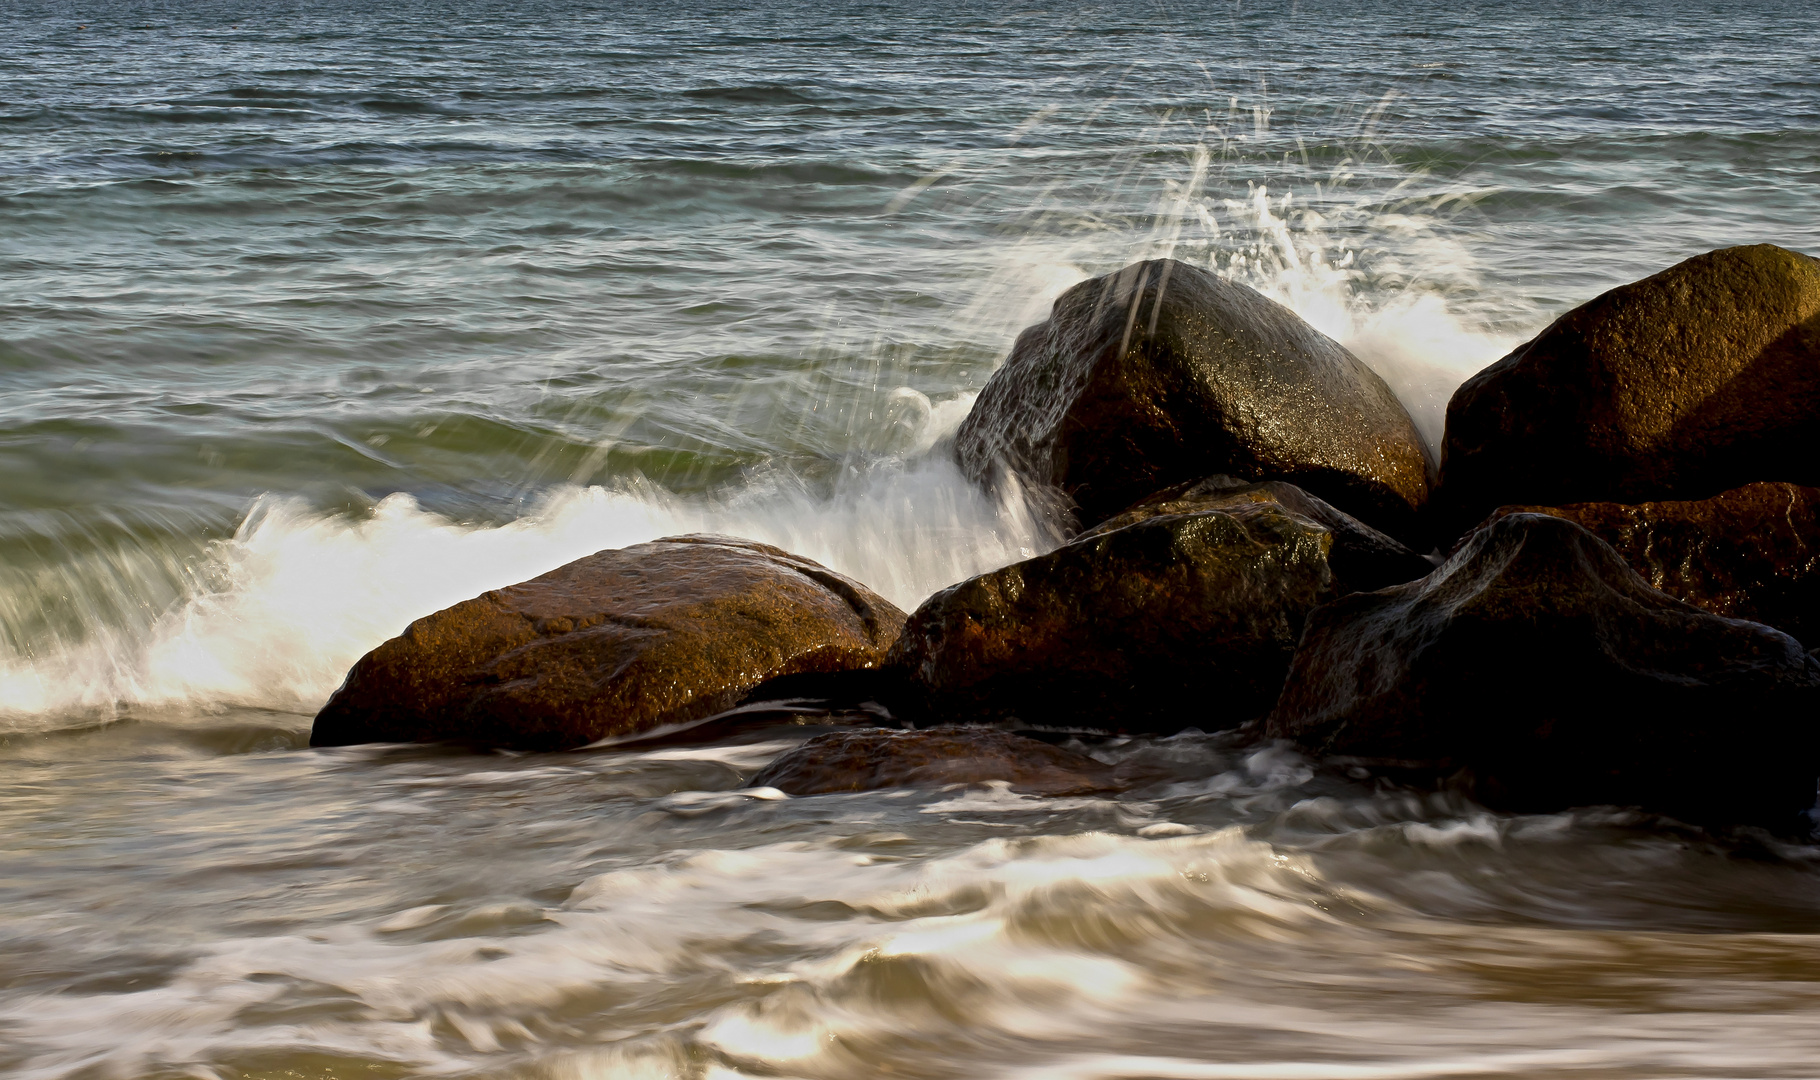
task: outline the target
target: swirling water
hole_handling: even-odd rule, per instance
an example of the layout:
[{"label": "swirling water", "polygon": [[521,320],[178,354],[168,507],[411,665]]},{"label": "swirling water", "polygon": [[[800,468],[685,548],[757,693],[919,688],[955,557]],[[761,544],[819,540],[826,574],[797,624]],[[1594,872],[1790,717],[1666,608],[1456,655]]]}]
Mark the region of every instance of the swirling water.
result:
[{"label": "swirling water", "polygon": [[0,997],[0,1067],[30,1077],[358,1075],[944,1077],[1810,1076],[1820,1055],[1820,873],[1811,848],[1688,831],[1613,808],[1522,818],[1316,776],[1304,762],[1199,734],[1090,749],[1149,762],[1155,781],[1119,799],[1038,800],[980,789],[765,800],[736,789],[807,727],[764,729],[730,745],[522,757],[411,749],[305,750],[309,717],[354,658],[422,613],[601,548],[697,529],[766,538],[850,572],[907,606],[942,585],[1057,542],[1040,514],[970,490],[939,449],[1012,338],[1066,285],[1148,254],[1194,259],[1267,290],[1352,347],[1391,381],[1432,439],[1451,387],[1572,303],[1712,246],[1764,241],[1820,252],[1820,38],[1810,14],[1775,4],[1165,3],[348,4],[21,3],[0,36]]}]

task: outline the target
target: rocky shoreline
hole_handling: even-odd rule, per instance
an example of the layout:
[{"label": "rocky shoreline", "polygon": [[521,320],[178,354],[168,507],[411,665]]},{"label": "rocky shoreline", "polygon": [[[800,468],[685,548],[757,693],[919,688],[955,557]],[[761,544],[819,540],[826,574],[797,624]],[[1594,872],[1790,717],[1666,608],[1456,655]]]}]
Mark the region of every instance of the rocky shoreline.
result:
[{"label": "rocky shoreline", "polygon": [[1820,766],[1820,656],[1820,557],[1820,260],[1769,245],[1714,250],[1588,301],[1461,385],[1450,403],[1439,463],[1388,386],[1344,348],[1264,296],[1179,261],[1148,261],[1068,289],[989,381],[953,442],[962,470],[986,488],[1013,482],[1071,520],[1079,535],[1056,550],[938,591],[908,616],[862,585],[799,556],[733,537],[676,537],[598,554],[422,618],[359,661],[316,719],[312,745],[421,740],[552,751],[685,728],[761,701],[802,696],[863,705],[878,724],[812,738],[753,780],[794,794],[998,780],[1034,794],[1116,790],[1120,779],[1089,757],[1010,732],[1040,726],[1137,733],[1237,729],[1348,768],[1463,789],[1488,806],[1520,810],[1631,804],[1693,821],[1808,831]]}]

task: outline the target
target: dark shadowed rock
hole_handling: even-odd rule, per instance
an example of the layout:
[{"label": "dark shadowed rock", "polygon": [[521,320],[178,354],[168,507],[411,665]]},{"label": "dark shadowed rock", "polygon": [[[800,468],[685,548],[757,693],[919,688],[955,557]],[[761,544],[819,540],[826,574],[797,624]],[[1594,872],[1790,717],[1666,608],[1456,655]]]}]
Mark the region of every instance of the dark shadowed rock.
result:
[{"label": "dark shadowed rock", "polygon": [[1153,516],[1082,537],[1049,554],[976,577],[934,595],[911,616],[887,663],[905,678],[903,709],[938,721],[1020,719],[1032,723],[1167,732],[1194,725],[1212,731],[1260,717],[1274,700],[1307,612],[1336,590],[1327,559],[1335,534],[1275,503],[1243,501],[1230,509]]},{"label": "dark shadowed rock", "polygon": [[1218,474],[1153,495],[1082,535],[1097,535],[1152,517],[1219,510],[1244,512],[1258,504],[1273,504],[1292,514],[1331,530],[1333,541],[1327,556],[1338,593],[1371,590],[1420,578],[1434,570],[1435,563],[1388,536],[1293,485],[1280,481],[1249,483]]},{"label": "dark shadowed rock", "polygon": [[1572,522],[1546,515],[1514,514],[1479,529],[1442,567],[1423,581],[1341,599],[1314,612],[1266,731],[1320,753],[1443,772],[1457,770],[1487,804],[1519,810],[1548,810],[1587,804],[1639,805],[1692,819],[1786,823],[1813,804],[1820,763],[1820,667],[1791,637],[1759,624],[1717,617],[1651,589],[1607,544]]},{"label": "dark shadowed rock", "polygon": [[312,746],[342,745],[361,742],[453,740],[531,749],[559,749],[700,719],[734,706],[755,687],[777,677],[870,667],[879,664],[903,623],[903,612],[864,587],[815,563],[763,544],[723,537],[684,536],[594,554],[524,583],[488,593],[418,620],[358,661],[314,722]]},{"label": "dark shadowed rock", "polygon": [[1116,785],[1112,768],[1086,756],[1033,739],[988,728],[954,727],[911,731],[872,729],[824,734],[779,757],[750,782],[753,787],[774,787],[794,796],[912,786],[923,787],[1008,781],[1013,791],[1044,795],[1081,794],[1112,790]]},{"label": "dark shadowed rock", "polygon": [[1716,250],[1604,294],[1564,315],[1537,337],[1463,383],[1449,403],[1437,509],[1452,527],[1464,528],[1501,505],[1698,499],[1758,480],[1820,485],[1820,261],[1769,244]]},{"label": "dark shadowed rock", "polygon": [[1431,464],[1426,447],[1400,402],[1379,377],[1349,352],[1285,308],[1245,286],[1174,260],[1154,260],[1072,287],[1058,298],[1047,321],[1024,331],[956,434],[956,455],[969,475],[988,484],[1007,469],[1029,483],[1058,489],[1078,506],[1081,523],[1090,527],[1160,489],[1218,472],[1250,480],[1287,479],[1385,532],[1407,537],[1426,498]]},{"label": "dark shadowed rock", "polygon": [[1820,643],[1820,489],[1777,483],[1751,484],[1706,500],[1653,502],[1639,504],[1583,503],[1557,507],[1504,507],[1493,516],[1524,512],[1546,513],[1579,523],[1614,547],[1653,587],[1713,613],[1772,625],[1805,643]]}]

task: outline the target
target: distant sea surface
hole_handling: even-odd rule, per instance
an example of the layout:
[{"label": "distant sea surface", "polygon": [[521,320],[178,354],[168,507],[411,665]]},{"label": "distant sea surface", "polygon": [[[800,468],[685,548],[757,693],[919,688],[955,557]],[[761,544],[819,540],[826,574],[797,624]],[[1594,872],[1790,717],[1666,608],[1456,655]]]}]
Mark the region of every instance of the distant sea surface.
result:
[{"label": "distant sea surface", "polygon": [[1173,255],[1254,285],[1346,344],[1391,382],[1431,441],[1452,388],[1580,301],[1713,247],[1762,241],[1820,254],[1820,11],[1791,3],[950,3],[11,3],[0,14],[0,1071],[31,1078],[314,1076],[1251,1078],[1813,1076],[1820,1039],[1820,851],[1669,827],[1614,808],[1532,818],[1319,780],[1293,754],[1243,751],[1212,735],[1091,746],[1102,757],[1148,755],[1176,779],[1115,799],[1035,800],[990,790],[752,799],[735,790],[802,729],[719,747],[525,756],[306,747],[310,718],[356,658],[421,614],[601,549],[696,530],[772,541],[862,579],[908,609],[942,586],[1054,546],[1056,523],[971,488],[942,448],[1012,341],[1066,286],[1148,256]]}]

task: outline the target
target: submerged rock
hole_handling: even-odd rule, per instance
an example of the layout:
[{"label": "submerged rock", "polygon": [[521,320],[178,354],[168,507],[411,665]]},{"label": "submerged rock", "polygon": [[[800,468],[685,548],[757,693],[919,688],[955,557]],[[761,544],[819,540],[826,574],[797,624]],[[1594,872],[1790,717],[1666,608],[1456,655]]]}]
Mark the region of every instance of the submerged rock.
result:
[{"label": "submerged rock", "polygon": [[1500,508],[1495,516],[1529,512],[1549,514],[1579,523],[1608,543],[1655,588],[1715,614],[1769,624],[1806,643],[1820,643],[1820,489],[1781,483],[1756,483],[1699,501],[1666,501],[1637,504],[1581,503],[1559,507],[1523,506]]},{"label": "submerged rock", "polygon": [[1371,590],[1424,577],[1436,564],[1391,537],[1363,523],[1292,484],[1279,481],[1247,483],[1225,475],[1217,475],[1154,494],[1082,535],[1097,535],[1153,517],[1216,510],[1245,512],[1260,504],[1273,504],[1292,514],[1328,529],[1334,535],[1328,558],[1337,593]]},{"label": "submerged rock", "polygon": [[1368,366],[1284,307],[1241,284],[1174,260],[1152,260],[1076,286],[1059,296],[1047,321],[1024,331],[956,434],[955,450],[964,469],[977,480],[990,482],[1003,471],[1061,491],[1078,506],[1081,523],[1092,526],[1158,490],[1218,472],[1249,480],[1286,479],[1392,535],[1409,536],[1427,496],[1431,463],[1426,446],[1397,397]]},{"label": "submerged rock", "polygon": [[1544,811],[1589,804],[1637,805],[1694,819],[1786,824],[1814,804],[1820,751],[1820,665],[1791,638],[1763,625],[1715,616],[1650,588],[1610,546],[1573,522],[1545,515],[1513,513],[1481,528],[1435,573],[1420,582],[1343,598],[1314,612],[1266,731],[1318,753],[1459,774],[1480,800],[1503,808]]},{"label": "submerged rock", "polygon": [[911,731],[872,729],[821,734],[777,759],[751,781],[752,787],[774,787],[794,796],[898,787],[921,787],[1008,781],[1012,791],[1044,795],[1088,794],[1116,788],[1113,768],[1084,755],[1029,738],[989,728],[951,727]]},{"label": "submerged rock", "polygon": [[1820,260],[1767,244],[1713,251],[1609,292],[1565,314],[1534,339],[1463,383],[1449,403],[1437,508],[1455,528],[1470,525],[1500,505],[1698,499],[1758,480],[1820,485]]},{"label": "submerged rock", "polygon": [[1337,587],[1328,559],[1338,534],[1280,504],[1237,496],[1225,508],[1151,514],[1083,536],[1053,552],[982,575],[935,594],[910,617],[888,661],[905,678],[904,709],[940,721],[1009,719],[1113,729],[1164,731],[1229,728],[1261,716],[1275,698],[1308,611],[1334,594]]},{"label": "submerged rock", "polygon": [[877,666],[903,625],[904,613],[868,589],[813,562],[763,544],[724,537],[684,536],[594,554],[521,584],[488,593],[423,618],[358,661],[316,719],[310,742],[317,747],[365,742],[450,740],[529,749],[558,749],[698,720],[731,707],[762,683],[779,677]]}]

